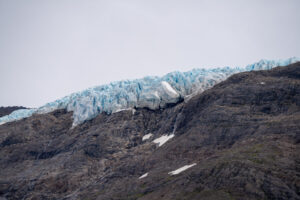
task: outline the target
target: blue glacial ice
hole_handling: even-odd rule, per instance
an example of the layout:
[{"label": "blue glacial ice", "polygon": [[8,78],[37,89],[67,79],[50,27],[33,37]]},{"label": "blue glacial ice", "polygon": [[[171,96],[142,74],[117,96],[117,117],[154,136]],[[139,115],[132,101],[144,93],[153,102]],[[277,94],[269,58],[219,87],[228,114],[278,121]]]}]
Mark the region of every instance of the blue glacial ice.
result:
[{"label": "blue glacial ice", "polygon": [[53,102],[48,103],[41,107],[32,109],[23,109],[15,111],[9,115],[0,118],[0,124],[25,118],[35,114],[40,114],[47,113],[59,109],[67,109],[67,111],[73,111],[73,126],[80,124],[87,120],[93,119],[100,113],[105,112],[109,114],[127,109],[142,108],[156,109],[163,108],[170,103],[176,103],[181,100],[186,99],[207,89],[224,80],[231,75],[240,72],[258,70],[268,70],[278,66],[283,66],[300,61],[299,58],[293,57],[285,60],[263,60],[245,67],[228,67],[209,69],[196,69],[186,72],[179,72],[177,71],[169,73],[162,77],[152,76],[145,77],[141,79],[120,81],[87,89],[64,97]]}]

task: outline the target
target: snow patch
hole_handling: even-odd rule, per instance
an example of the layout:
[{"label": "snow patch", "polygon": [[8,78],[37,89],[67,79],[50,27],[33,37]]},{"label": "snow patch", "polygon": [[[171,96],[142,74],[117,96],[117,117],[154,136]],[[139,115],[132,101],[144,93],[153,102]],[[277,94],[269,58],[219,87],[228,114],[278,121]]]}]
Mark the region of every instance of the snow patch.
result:
[{"label": "snow patch", "polygon": [[159,148],[161,146],[176,135],[172,134],[170,135],[164,135],[158,138],[153,141],[154,143],[159,144]]},{"label": "snow patch", "polygon": [[134,115],[136,111],[135,109],[132,109],[132,115]]},{"label": "snow patch", "polygon": [[130,108],[126,108],[128,109],[117,109],[117,110],[112,113],[115,113],[125,111],[132,111],[132,109]]},{"label": "snow patch", "polygon": [[168,174],[172,175],[176,175],[192,167],[196,165],[196,163],[194,163],[190,165],[186,165],[176,170],[169,172]]},{"label": "snow patch", "polygon": [[158,91],[156,91],[152,94],[158,99],[160,99],[160,97]]},{"label": "snow patch", "polygon": [[144,135],[142,139],[142,141],[144,141],[149,139],[154,135],[150,133],[145,135]]},{"label": "snow patch", "polygon": [[148,173],[146,173],[141,176],[138,178],[140,179],[144,178],[148,176]]},{"label": "snow patch", "polygon": [[168,94],[174,98],[178,98],[180,96],[171,86],[168,82],[164,81],[162,81],[161,84],[162,84],[164,89],[165,89]]}]

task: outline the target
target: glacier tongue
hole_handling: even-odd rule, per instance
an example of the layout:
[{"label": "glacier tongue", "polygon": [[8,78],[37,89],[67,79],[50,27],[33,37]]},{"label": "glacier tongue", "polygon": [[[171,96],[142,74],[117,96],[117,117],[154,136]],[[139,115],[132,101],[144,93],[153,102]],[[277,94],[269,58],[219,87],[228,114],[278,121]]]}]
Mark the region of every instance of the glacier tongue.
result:
[{"label": "glacier tongue", "polygon": [[162,77],[146,77],[142,79],[120,81],[87,89],[70,95],[44,105],[44,106],[34,109],[23,109],[15,111],[9,115],[0,118],[0,125],[4,123],[28,117],[34,114],[48,113],[57,109],[67,109],[67,111],[73,111],[73,127],[87,120],[92,119],[102,112],[112,113],[132,108],[141,108],[145,107],[151,109],[156,109],[163,108],[170,103],[176,103],[185,98],[201,92],[224,80],[231,75],[240,72],[256,70],[266,70],[278,66],[283,66],[300,61],[300,59],[294,57],[286,60],[263,60],[245,67],[238,67],[232,68],[228,67],[211,69],[196,69],[186,72],[172,72]]}]

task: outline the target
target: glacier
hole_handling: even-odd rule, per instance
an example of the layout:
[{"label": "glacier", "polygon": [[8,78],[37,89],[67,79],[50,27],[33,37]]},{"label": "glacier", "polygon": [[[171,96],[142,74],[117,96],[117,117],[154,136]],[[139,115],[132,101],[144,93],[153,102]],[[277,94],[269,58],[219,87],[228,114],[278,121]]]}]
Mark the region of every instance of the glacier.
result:
[{"label": "glacier", "polygon": [[125,110],[139,108],[159,109],[164,108],[169,104],[176,103],[180,101],[185,100],[210,88],[216,84],[224,80],[233,74],[241,72],[257,70],[268,70],[278,66],[285,66],[300,61],[296,56],[285,60],[260,60],[259,62],[243,67],[228,67],[208,69],[192,69],[191,71],[183,72],[176,71],[169,73],[162,77],[154,76],[148,76],[141,79],[119,81],[86,89],[82,91],[71,94],[55,101],[46,104],[38,108],[17,110],[8,115],[4,116],[0,118],[0,125],[9,122],[22,119],[37,114],[48,113],[58,109],[65,109],[73,112],[73,127],[86,121],[94,118],[99,114],[103,112],[109,114]]}]

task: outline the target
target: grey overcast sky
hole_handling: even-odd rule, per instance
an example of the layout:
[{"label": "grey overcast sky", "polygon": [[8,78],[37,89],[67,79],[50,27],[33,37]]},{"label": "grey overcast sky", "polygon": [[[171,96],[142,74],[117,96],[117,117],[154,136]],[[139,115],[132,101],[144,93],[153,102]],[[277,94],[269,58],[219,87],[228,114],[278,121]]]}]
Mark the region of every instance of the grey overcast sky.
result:
[{"label": "grey overcast sky", "polygon": [[276,59],[300,56],[300,0],[124,0],[0,0],[0,106],[21,105],[31,107],[36,107],[74,92],[93,86],[107,83],[118,80],[140,78],[147,75],[162,75],[175,70],[186,71],[195,68],[204,68],[228,66],[243,66],[264,59]]}]

